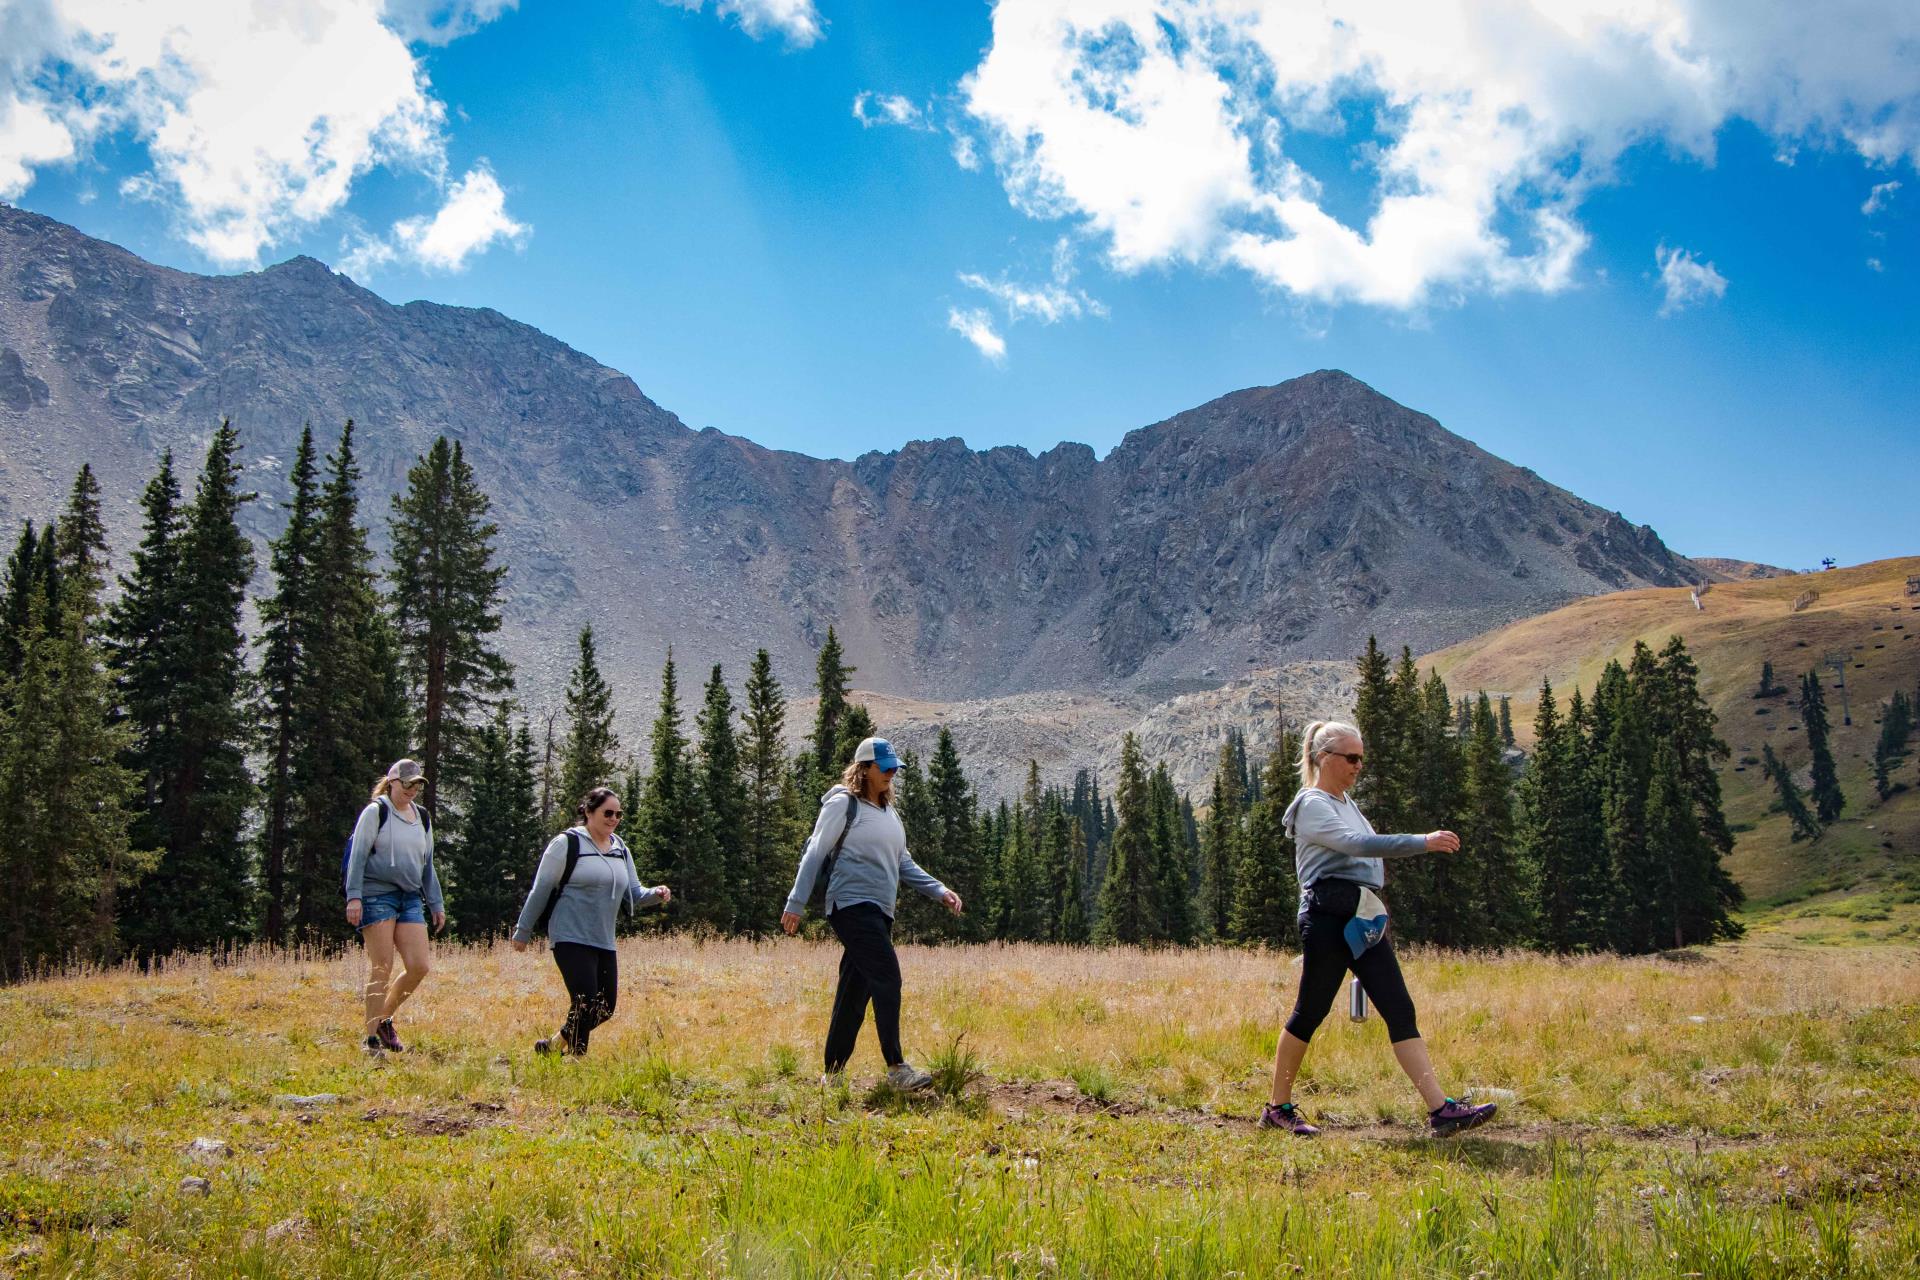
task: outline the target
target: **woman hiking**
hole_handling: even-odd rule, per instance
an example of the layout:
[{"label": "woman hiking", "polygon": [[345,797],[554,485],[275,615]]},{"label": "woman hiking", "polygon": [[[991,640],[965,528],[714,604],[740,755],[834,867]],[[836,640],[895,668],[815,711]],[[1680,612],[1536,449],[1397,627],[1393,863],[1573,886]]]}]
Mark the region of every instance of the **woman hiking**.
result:
[{"label": "woman hiking", "polygon": [[[374,787],[371,800],[361,811],[353,833],[344,883],[347,922],[359,931],[368,958],[369,974],[364,990],[365,1046],[372,1053],[404,1051],[393,1024],[394,1015],[424,979],[430,968],[429,915],[435,932],[445,927],[444,901],[433,863],[433,841],[430,815],[414,802],[428,783],[421,765],[411,758],[396,761]],[[398,979],[391,976],[396,951],[405,966]]]},{"label": "woman hiking", "polygon": [[869,737],[860,743],[839,784],[827,790],[780,920],[783,930],[795,934],[818,876],[826,875],[824,911],[844,949],[824,1052],[825,1085],[841,1078],[871,1001],[888,1083],[902,1090],[919,1090],[933,1083],[931,1075],[906,1063],[900,1043],[901,970],[890,938],[900,881],[959,915],[964,909],[960,896],[916,864],[907,848],[904,827],[891,803],[893,778],[901,763],[887,739]]},{"label": "woman hiking", "polygon": [[592,1030],[610,1020],[617,1006],[616,916],[623,903],[671,902],[671,890],[664,884],[650,888],[641,885],[630,850],[615,832],[623,816],[622,801],[610,788],[600,787],[589,791],[576,808],[577,824],[548,843],[511,939],[514,950],[525,952],[537,927],[544,928],[570,1000],[567,1016],[556,1036],[535,1040],[534,1051],[545,1055],[557,1048],[575,1056],[586,1054]]},{"label": "woman hiking", "polygon": [[1431,852],[1454,853],[1461,844],[1451,831],[1398,835],[1377,835],[1349,795],[1365,759],[1360,731],[1350,723],[1314,722],[1305,730],[1300,765],[1302,789],[1283,815],[1283,826],[1296,843],[1296,870],[1302,893],[1299,920],[1303,956],[1297,1000],[1276,1048],[1269,1102],[1260,1115],[1260,1127],[1282,1129],[1304,1138],[1318,1133],[1290,1099],[1293,1083],[1314,1032],[1328,1012],[1349,969],[1383,1016],[1395,1057],[1426,1102],[1430,1132],[1441,1137],[1483,1124],[1495,1114],[1496,1104],[1466,1105],[1445,1094],[1437,1080],[1388,933],[1387,910],[1377,894],[1385,885],[1383,859]]}]

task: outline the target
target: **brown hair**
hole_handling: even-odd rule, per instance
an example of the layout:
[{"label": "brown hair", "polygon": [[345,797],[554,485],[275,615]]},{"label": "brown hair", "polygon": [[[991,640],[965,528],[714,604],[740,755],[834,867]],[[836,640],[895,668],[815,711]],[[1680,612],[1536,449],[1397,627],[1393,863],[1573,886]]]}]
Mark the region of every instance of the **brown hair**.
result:
[{"label": "brown hair", "polygon": [[1319,759],[1328,752],[1334,743],[1344,737],[1351,737],[1357,741],[1362,741],[1360,731],[1354,725],[1340,721],[1315,721],[1307,726],[1302,737],[1302,751],[1299,764],[1301,787],[1313,787],[1316,783]]},{"label": "brown hair", "polygon": [[576,815],[583,824],[589,816],[605,805],[606,801],[615,797],[617,793],[610,788],[602,786],[590,790],[576,808]]},{"label": "brown hair", "polygon": [[389,795],[394,780],[384,775],[375,785],[371,794],[371,800],[377,800]]},{"label": "brown hair", "polygon": [[877,801],[869,799],[868,792],[872,777],[878,772],[876,763],[872,761],[857,761],[850,764],[842,773],[841,784],[860,799],[886,807],[890,794]]}]

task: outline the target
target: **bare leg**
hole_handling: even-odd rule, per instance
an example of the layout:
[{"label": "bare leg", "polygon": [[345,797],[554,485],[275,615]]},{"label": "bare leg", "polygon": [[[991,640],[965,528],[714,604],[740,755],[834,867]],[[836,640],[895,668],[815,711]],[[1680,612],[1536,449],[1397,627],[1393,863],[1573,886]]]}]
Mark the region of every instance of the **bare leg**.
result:
[{"label": "bare leg", "polygon": [[394,929],[393,944],[398,950],[405,965],[405,971],[389,984],[380,1016],[389,1019],[420,984],[430,970],[430,946],[427,925],[412,923],[399,923]]},{"label": "bare leg", "polygon": [[1438,1082],[1423,1038],[1416,1037],[1392,1044],[1395,1057],[1424,1100],[1429,1110],[1437,1109],[1445,1103],[1446,1095]]},{"label": "bare leg", "polygon": [[1277,1045],[1271,1085],[1270,1101],[1277,1106],[1291,1101],[1291,1092],[1294,1081],[1308,1048],[1308,1042],[1298,1038],[1290,1032],[1282,1030]]},{"label": "bare leg", "polygon": [[374,1035],[379,1020],[383,1017],[395,953],[395,921],[386,920],[364,926],[361,931],[368,967],[368,974],[364,990],[365,1020],[364,1035]]}]

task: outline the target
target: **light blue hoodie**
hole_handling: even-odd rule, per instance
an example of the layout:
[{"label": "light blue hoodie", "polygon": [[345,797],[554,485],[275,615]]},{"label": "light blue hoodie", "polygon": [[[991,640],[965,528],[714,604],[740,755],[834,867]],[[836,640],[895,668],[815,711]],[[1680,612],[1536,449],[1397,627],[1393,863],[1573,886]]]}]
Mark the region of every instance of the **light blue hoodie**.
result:
[{"label": "light blue hoodie", "polygon": [[795,881],[784,910],[802,914],[822,866],[845,825],[849,801],[858,804],[855,819],[836,860],[827,891],[825,911],[830,915],[839,907],[867,901],[878,906],[891,919],[895,914],[899,882],[904,880],[911,888],[936,901],[946,892],[946,886],[915,863],[908,850],[903,826],[895,809],[852,800],[852,793],[838,784],[823,795],[821,810],[805,847]]},{"label": "light blue hoodie", "polygon": [[1385,887],[1383,858],[1415,855],[1427,851],[1424,834],[1377,835],[1364,815],[1350,798],[1338,798],[1318,788],[1304,788],[1296,796],[1283,815],[1283,827],[1295,841],[1297,878],[1301,889],[1301,911],[1305,910],[1307,890],[1317,881],[1328,878],[1347,880],[1376,888]]}]

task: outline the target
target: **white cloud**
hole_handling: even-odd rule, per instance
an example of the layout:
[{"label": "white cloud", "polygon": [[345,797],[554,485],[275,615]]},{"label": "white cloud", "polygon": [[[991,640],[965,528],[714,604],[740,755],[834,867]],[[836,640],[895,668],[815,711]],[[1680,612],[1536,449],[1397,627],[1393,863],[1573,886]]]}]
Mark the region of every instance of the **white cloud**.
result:
[{"label": "white cloud", "polygon": [[960,168],[969,172],[978,170],[981,165],[974,139],[967,134],[955,134],[951,150],[952,158]]},{"label": "white cloud", "polygon": [[996,363],[1004,362],[1006,354],[1006,342],[994,329],[991,316],[983,309],[949,308],[948,328],[960,334],[988,359]]},{"label": "white cloud", "polygon": [[472,33],[509,10],[517,8],[518,0],[383,0],[386,24],[408,42],[444,45]]},{"label": "white cloud", "polygon": [[926,113],[917,105],[903,95],[878,95],[870,91],[863,91],[855,96],[851,114],[865,127],[870,128],[876,125],[896,125],[924,131],[934,128],[926,119]]},{"label": "white cloud", "polygon": [[1728,283],[1710,262],[1702,263],[1689,251],[1668,247],[1663,244],[1655,250],[1665,296],[1659,315],[1668,316],[1708,299],[1718,299],[1724,296]]},{"label": "white cloud", "polygon": [[[780,33],[791,46],[808,47],[823,38],[825,25],[812,0],[712,0],[714,12],[724,18],[732,18],[751,38],[758,39],[775,32]],[[662,0],[679,8],[697,12],[705,7],[707,0]]]},{"label": "white cloud", "polygon": [[177,213],[184,236],[213,260],[226,265],[250,265],[283,236],[341,211],[357,178],[380,166],[422,174],[441,187],[446,179],[445,109],[395,23],[425,40],[437,19],[450,34],[502,12],[505,0],[401,4],[395,18],[379,0],[287,0],[268,6],[248,0],[196,0],[189,4],[149,4],[115,0],[23,0],[0,12],[0,196],[15,197],[31,185],[34,169],[79,155],[97,140],[123,134],[143,144],[152,167],[121,182],[122,194],[161,201]]},{"label": "white cloud", "polygon": [[[1649,142],[1708,159],[1720,127],[1737,118],[1753,122],[1787,155],[1798,145],[1844,145],[1876,163],[1920,162],[1920,86],[1910,52],[1920,41],[1920,7],[1909,0],[1849,0],[1833,5],[1736,5],[1723,0],[1512,0],[1496,5],[1376,0],[999,0],[987,54],[959,86],[966,111],[988,134],[995,163],[1014,205],[1035,218],[1072,218],[1102,239],[1113,266],[1129,271],[1171,264],[1234,265],[1302,299],[1410,308],[1476,291],[1556,291],[1569,286],[1589,237],[1576,218],[1580,202],[1630,147]],[[1358,217],[1330,199],[1291,141],[1300,133],[1343,135],[1353,117],[1373,122],[1347,149],[1365,189]],[[1322,175],[1333,184],[1354,180],[1340,170]]]},{"label": "white cloud", "polygon": [[1870,257],[1866,259],[1866,264],[1869,269],[1877,273],[1884,272],[1884,266],[1881,260],[1876,257]]},{"label": "white cloud", "polygon": [[451,188],[441,209],[430,218],[422,216],[397,221],[393,229],[395,242],[419,263],[431,269],[458,271],[470,257],[501,241],[523,242],[531,228],[510,218],[505,209],[505,194],[494,175],[484,167],[472,170]]},{"label": "white cloud", "polygon": [[1860,209],[1864,215],[1871,216],[1886,208],[1894,194],[1901,188],[1902,183],[1896,179],[1887,182],[1874,185],[1871,189],[1869,196]]},{"label": "white cloud", "polygon": [[1078,319],[1088,315],[1105,318],[1109,313],[1105,305],[1071,284],[1074,276],[1072,242],[1063,236],[1055,245],[1050,282],[1030,284],[1013,281],[1004,273],[994,280],[972,272],[959,273],[958,279],[963,285],[984,292],[1000,303],[1010,323],[1031,317],[1049,325],[1068,319]]}]

